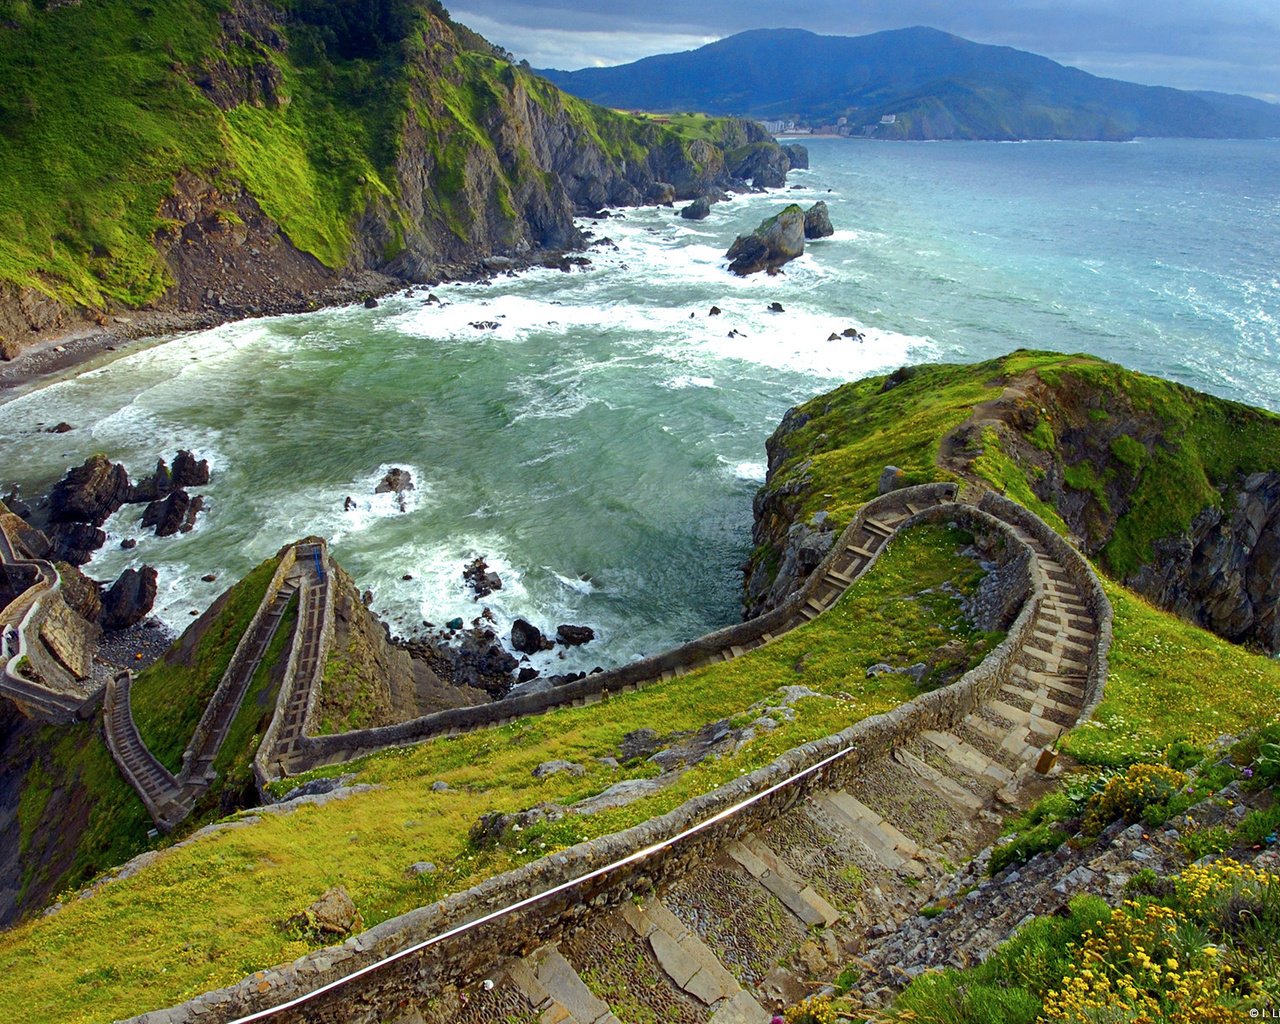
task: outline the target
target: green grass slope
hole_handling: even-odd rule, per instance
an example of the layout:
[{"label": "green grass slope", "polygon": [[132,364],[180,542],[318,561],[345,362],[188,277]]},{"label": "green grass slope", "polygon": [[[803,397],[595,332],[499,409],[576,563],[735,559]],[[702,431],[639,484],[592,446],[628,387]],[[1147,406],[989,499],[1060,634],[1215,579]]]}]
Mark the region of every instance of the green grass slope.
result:
[{"label": "green grass slope", "polygon": [[[383,265],[416,237],[424,250],[444,244],[436,233],[491,245],[517,240],[522,198],[555,191],[520,115],[527,101],[560,117],[580,139],[597,145],[616,171],[641,165],[651,149],[671,144],[686,151],[694,140],[686,131],[618,114],[561,93],[449,18],[437,0],[166,0],[50,4],[0,0],[0,285],[34,289],[71,306],[99,309],[156,303],[174,283],[165,248],[187,245],[182,212],[170,201],[180,180],[200,183],[202,221],[239,228],[248,202],[256,204],[298,248],[332,270]],[[697,136],[732,133],[726,122]]]},{"label": "green grass slope", "polygon": [[[1033,509],[1065,532],[1061,496],[1074,492],[1071,526],[1109,574],[1122,579],[1150,560],[1155,541],[1184,531],[1202,509],[1223,504],[1222,489],[1251,473],[1280,470],[1280,416],[1214,397],[1089,356],[1020,351],[1002,358],[970,365],[928,365],[850,383],[800,406],[793,418],[799,429],[783,429],[770,441],[772,472],[765,492],[784,521],[803,521],[824,509],[842,526],[860,502],[873,496],[880,471],[887,463],[902,467],[910,484],[943,479],[976,479]],[[771,538],[755,560],[776,563],[778,538]],[[996,402],[968,423],[978,407]]]},{"label": "green grass slope", "polygon": [[[971,538],[944,527],[924,527],[900,537],[868,576],[819,619],[742,658],[634,693],[609,698],[607,707],[568,708],[494,729],[430,742],[368,758],[355,766],[359,780],[379,787],[356,797],[278,815],[167,852],[148,868],[54,914],[0,934],[0,1005],[21,1002],[26,1021],[92,1022],[166,1005],[302,954],[310,945],[279,925],[335,883],[348,887],[368,926],[582,839],[628,827],[766,763],[788,749],[890,708],[919,692],[908,676],[890,674],[867,680],[865,668],[878,661],[925,662],[943,640],[961,639],[975,661],[1000,638],[967,628],[959,610],[959,596],[972,591],[980,574],[972,560],[957,553]],[[788,685],[803,685],[822,695],[797,701],[793,721],[776,712],[777,727],[761,731],[737,752],[699,763],[658,794],[616,810],[533,826],[494,847],[477,847],[468,840],[468,829],[483,812],[520,810],[545,801],[571,803],[623,779],[651,776],[657,769],[642,760],[611,770],[594,759],[615,754],[624,734],[645,726],[666,735],[725,719],[739,727],[761,716],[753,706]],[[585,776],[532,777],[534,766],[559,757],[587,765]],[[437,873],[413,877],[404,869],[422,859],[437,863]],[[449,783],[442,793],[430,789],[436,779]],[[351,772],[349,764],[316,773]]]}]

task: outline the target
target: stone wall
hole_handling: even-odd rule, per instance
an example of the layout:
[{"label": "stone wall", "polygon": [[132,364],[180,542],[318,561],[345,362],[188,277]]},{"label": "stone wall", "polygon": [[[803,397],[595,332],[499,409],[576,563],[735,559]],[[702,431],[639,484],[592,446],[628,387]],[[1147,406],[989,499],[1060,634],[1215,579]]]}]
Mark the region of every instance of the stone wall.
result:
[{"label": "stone wall", "polygon": [[1070,578],[1086,596],[1086,603],[1098,630],[1097,640],[1090,655],[1084,702],[1078,719],[1085,720],[1091,716],[1102,698],[1108,671],[1108,657],[1113,635],[1113,614],[1110,602],[1098,578],[1085,558],[1045,522],[1020,504],[988,490],[979,501],[979,508],[1019,527],[1043,546],[1052,558],[1061,564]]},{"label": "stone wall", "polygon": [[306,768],[345,761],[386,747],[416,743],[429,738],[494,726],[560,706],[591,704],[603,699],[607,694],[635,690],[660,680],[664,674],[692,667],[727,648],[756,640],[766,633],[779,633],[786,629],[822,581],[823,577],[868,517],[906,510],[907,504],[926,505],[950,499],[955,493],[955,484],[943,483],[901,489],[876,499],[863,506],[803,586],[775,610],[757,618],[719,630],[661,654],[540,693],[469,707],[448,709],[402,723],[322,737],[305,736]]},{"label": "stone wall", "polygon": [[[586,916],[668,887],[693,867],[715,857],[726,844],[761,829],[814,792],[847,786],[863,763],[929,729],[949,731],[979,705],[994,696],[1010,677],[1016,655],[1031,637],[1044,595],[1044,577],[1037,562],[1027,558],[1029,598],[1001,644],[980,664],[951,686],[924,694],[888,712],[864,720],[839,733],[790,750],[770,764],[633,828],[580,844],[378,925],[345,943],[304,956],[290,965],[257,973],[233,987],[205,994],[181,1006],[132,1017],[130,1024],[219,1024],[275,1007],[268,1019],[285,1024],[371,1024],[383,1021],[410,998],[430,998],[447,985],[473,983],[506,958],[533,950],[581,924]],[[912,517],[914,522],[953,519],[1003,534],[1016,561],[1027,546],[996,518],[969,506],[950,505]]]},{"label": "stone wall", "polygon": [[230,700],[239,668],[253,659],[253,652],[249,650],[254,636],[270,605],[293,570],[296,559],[296,547],[290,544],[280,552],[278,565],[252,618],[245,630],[215,692],[209,701],[194,732],[183,753],[181,777],[190,778],[195,759],[226,702]]}]

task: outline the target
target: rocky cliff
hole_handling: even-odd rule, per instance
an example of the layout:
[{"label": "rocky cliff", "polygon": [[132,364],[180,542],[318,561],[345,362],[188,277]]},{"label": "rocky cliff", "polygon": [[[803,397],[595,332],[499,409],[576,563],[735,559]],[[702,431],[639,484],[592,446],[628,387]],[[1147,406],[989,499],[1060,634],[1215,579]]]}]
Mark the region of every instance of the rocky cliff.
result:
[{"label": "rocky cliff", "polygon": [[94,325],[125,334],[348,300],[395,284],[463,273],[494,254],[519,260],[582,243],[572,216],[604,206],[705,195],[768,167],[786,169],[789,159],[757,125],[733,120],[700,119],[693,127],[626,116],[565,95],[451,19],[435,0],[296,0],[134,4],[107,0],[96,4],[8,5],[0,9],[0,347],[10,357],[36,338]]},{"label": "rocky cliff", "polygon": [[912,367],[845,386],[790,411],[768,443],[769,473],[755,501],[754,551],[745,579],[745,607],[749,616],[776,606],[815,567],[852,511],[849,496],[873,497],[887,462],[902,468],[884,486],[948,478],[1002,491],[1050,518],[1107,572],[1157,604],[1231,640],[1275,653],[1280,650],[1280,417],[1088,357],[1021,352],[974,366]]}]

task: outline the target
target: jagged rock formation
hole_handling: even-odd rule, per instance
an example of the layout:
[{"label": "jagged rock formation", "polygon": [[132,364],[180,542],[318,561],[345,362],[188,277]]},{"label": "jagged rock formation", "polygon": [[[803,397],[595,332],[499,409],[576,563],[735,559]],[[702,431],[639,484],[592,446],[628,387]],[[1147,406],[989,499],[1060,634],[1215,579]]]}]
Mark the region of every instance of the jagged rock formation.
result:
[{"label": "jagged rock formation", "polygon": [[764,220],[753,232],[739,236],[726,253],[730,270],[742,277],[764,270],[774,273],[785,263],[803,254],[805,215],[800,206],[791,204],[775,215]]},{"label": "jagged rock formation", "polygon": [[1209,507],[1198,514],[1186,532],[1154,543],[1152,560],[1125,581],[1150,600],[1232,641],[1253,643],[1272,653],[1280,651],[1280,472],[1252,474],[1224,493],[1222,507]]},{"label": "jagged rock formation", "polygon": [[804,235],[807,240],[829,237],[835,232],[830,220],[828,208],[825,201],[818,201],[805,213],[804,224]]}]

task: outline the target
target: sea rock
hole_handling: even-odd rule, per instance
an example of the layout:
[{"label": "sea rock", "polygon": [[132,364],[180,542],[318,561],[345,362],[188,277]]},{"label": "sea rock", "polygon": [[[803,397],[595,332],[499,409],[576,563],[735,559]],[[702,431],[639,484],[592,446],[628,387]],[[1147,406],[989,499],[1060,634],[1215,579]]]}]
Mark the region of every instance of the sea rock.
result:
[{"label": "sea rock", "polygon": [[708,312],[708,316],[716,316],[721,315],[722,311],[717,305],[712,305]]},{"label": "sea rock", "polygon": [[701,220],[707,218],[711,211],[711,201],[707,196],[700,197],[680,211],[680,216],[685,219],[692,220]]},{"label": "sea rock", "polygon": [[365,298],[363,304],[365,309],[371,309],[378,308],[379,304],[378,300],[372,296]]},{"label": "sea rock", "polygon": [[585,644],[595,639],[595,633],[592,627],[567,624],[559,624],[556,629],[557,637],[561,643],[567,646],[577,646]]},{"label": "sea rock", "polygon": [[406,492],[414,490],[415,486],[409,471],[398,467],[393,467],[374,488],[374,494],[387,493],[393,493],[397,495],[402,495]]},{"label": "sea rock", "polygon": [[46,532],[52,547],[52,553],[55,559],[77,566],[82,565],[91,559],[94,552],[104,544],[106,539],[106,533],[92,523],[72,522],[53,523]]},{"label": "sea rock", "polygon": [[30,519],[33,511],[29,504],[24,501],[19,495],[15,486],[2,499],[4,505],[10,512],[24,520]]},{"label": "sea rock", "polygon": [[828,237],[834,234],[834,229],[830,220],[827,204],[823,201],[818,201],[804,214],[804,235],[806,239],[814,239]]},{"label": "sea rock", "polygon": [[174,490],[166,497],[149,503],[143,513],[142,524],[143,528],[154,527],[156,535],[161,537],[174,535],[179,532],[189,532],[194,526],[196,516],[203,506],[202,496],[191,497],[186,491],[179,488]]},{"label": "sea rock", "polygon": [[462,574],[465,581],[471,586],[476,599],[487,596],[493,592],[502,589],[502,581],[497,573],[488,571],[488,565],[482,558],[478,557],[465,567]]},{"label": "sea rock", "polygon": [[649,185],[645,192],[645,200],[647,204],[669,206],[673,204],[675,197],[675,189],[673,185],[667,182],[655,181]]},{"label": "sea rock", "polygon": [[772,271],[804,253],[804,211],[797,205],[792,203],[775,216],[765,219],[752,233],[740,235],[727,252],[725,257],[730,260],[729,269],[742,277],[761,270]]},{"label": "sea rock", "polygon": [[788,144],[781,147],[788,157],[791,169],[808,169],[810,165],[808,148],[801,144]]},{"label": "sea rock", "polygon": [[75,428],[70,424],[64,421],[61,421],[53,427],[46,428],[46,433],[63,434],[71,431]]},{"label": "sea rock", "polygon": [[210,471],[207,459],[197,459],[191,451],[180,449],[175,457],[172,469],[173,486],[178,487],[197,487],[207,485],[210,480]]},{"label": "sea rock", "polygon": [[785,312],[783,305],[777,301],[769,303],[768,311],[776,313],[780,313]]},{"label": "sea rock", "polygon": [[[512,686],[505,699],[514,699],[541,694],[552,690],[555,686],[554,677],[544,677],[535,673],[535,677],[524,679],[518,678],[516,684]],[[522,668],[520,676],[524,676],[526,670]]]},{"label": "sea rock", "polygon": [[54,523],[91,523],[98,527],[130,498],[132,489],[124,466],[110,461],[102,454],[90,456],[81,466],[72,469],[54,486],[50,494],[50,521]]},{"label": "sea rock", "polygon": [[165,497],[173,490],[174,484],[172,473],[165,460],[161,457],[157,462],[156,468],[151,477],[143,479],[133,486],[129,500],[132,503],[148,503]]},{"label": "sea rock", "polygon": [[780,188],[785,185],[786,173],[791,167],[790,159],[785,151],[775,144],[756,143],[731,156],[726,165],[733,177],[741,179],[750,179],[755,189]]},{"label": "sea rock", "polygon": [[102,613],[100,622],[104,629],[111,630],[125,629],[141,621],[150,612],[157,594],[157,571],[149,566],[143,566],[141,570],[126,569],[101,598]]},{"label": "sea rock", "polygon": [[[553,645],[542,633],[538,628],[522,618],[517,618],[511,628],[511,642],[514,649],[525,654],[533,654],[545,650],[551,649]],[[520,682],[528,681],[521,677]]]},{"label": "sea rock", "polygon": [[901,468],[890,465],[883,469],[878,482],[878,494],[883,495],[907,486],[906,474]]},{"label": "sea rock", "polygon": [[102,611],[102,598],[100,585],[70,563],[57,566],[61,582],[61,590],[65,603],[82,618],[91,623],[99,621]]}]

